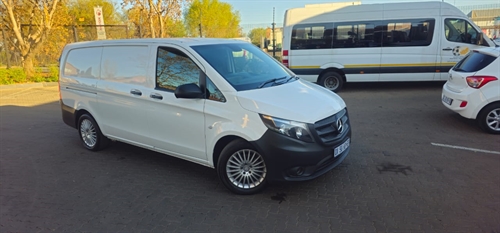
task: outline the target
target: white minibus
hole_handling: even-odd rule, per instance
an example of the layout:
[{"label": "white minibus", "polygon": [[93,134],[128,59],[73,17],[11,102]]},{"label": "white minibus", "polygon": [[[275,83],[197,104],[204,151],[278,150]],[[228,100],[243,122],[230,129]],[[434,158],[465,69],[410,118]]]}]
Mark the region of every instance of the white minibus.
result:
[{"label": "white minibus", "polygon": [[465,14],[455,7],[445,2],[415,2],[409,3],[367,4],[330,7],[318,4],[302,8],[290,9],[286,11],[284,19],[282,60],[284,65],[290,68],[295,74],[308,81],[315,82],[333,91],[339,91],[345,82],[422,81],[447,80],[449,69],[471,51],[481,47],[495,47],[494,42],[483,35],[482,31]]}]

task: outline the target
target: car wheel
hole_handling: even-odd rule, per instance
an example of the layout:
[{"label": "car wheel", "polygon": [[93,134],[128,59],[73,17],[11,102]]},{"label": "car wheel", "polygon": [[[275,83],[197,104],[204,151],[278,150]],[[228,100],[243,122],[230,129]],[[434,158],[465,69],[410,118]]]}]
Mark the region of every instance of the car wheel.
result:
[{"label": "car wheel", "polygon": [[489,105],[482,110],[481,111],[477,119],[479,124],[482,129],[489,133],[494,134],[500,134],[500,103],[497,103]]},{"label": "car wheel", "polygon": [[324,87],[334,92],[336,92],[340,90],[343,86],[344,82],[342,76],[338,73],[333,71],[329,71],[321,75],[321,76],[318,83],[319,84]]},{"label": "car wheel", "polygon": [[93,118],[93,117],[88,114],[83,114],[79,119],[78,128],[81,139],[84,147],[92,151],[97,151],[106,147],[109,143],[109,139],[104,136],[101,132],[99,127]]},{"label": "car wheel", "polygon": [[267,169],[265,161],[262,155],[257,151],[247,142],[243,140],[236,140],[229,143],[222,151],[217,166],[217,170],[219,177],[224,185],[231,191],[237,194],[243,194],[245,195],[258,193],[260,191],[264,188],[267,182],[266,176],[267,174]]}]

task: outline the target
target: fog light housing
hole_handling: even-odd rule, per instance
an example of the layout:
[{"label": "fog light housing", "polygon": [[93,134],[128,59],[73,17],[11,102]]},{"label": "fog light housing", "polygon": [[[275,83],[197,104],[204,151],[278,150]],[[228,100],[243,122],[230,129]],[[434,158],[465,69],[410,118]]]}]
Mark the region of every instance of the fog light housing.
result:
[{"label": "fog light housing", "polygon": [[305,169],[304,167],[300,166],[296,167],[294,167],[290,169],[289,168],[287,173],[291,176],[295,176],[296,177],[304,175]]}]

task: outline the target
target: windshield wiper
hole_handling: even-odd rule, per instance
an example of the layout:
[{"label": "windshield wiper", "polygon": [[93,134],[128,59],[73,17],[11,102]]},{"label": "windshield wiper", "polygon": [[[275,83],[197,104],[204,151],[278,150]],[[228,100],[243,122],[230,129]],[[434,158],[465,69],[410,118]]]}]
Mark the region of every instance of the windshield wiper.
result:
[{"label": "windshield wiper", "polygon": [[266,81],[261,84],[260,84],[258,88],[261,88],[266,85],[270,83],[276,83],[276,81],[281,80],[287,78],[287,76],[283,76],[285,77],[271,79]]},{"label": "windshield wiper", "polygon": [[292,80],[292,79],[296,79],[296,80],[300,78],[295,75],[294,75],[289,78],[284,82],[282,83],[286,83]]}]

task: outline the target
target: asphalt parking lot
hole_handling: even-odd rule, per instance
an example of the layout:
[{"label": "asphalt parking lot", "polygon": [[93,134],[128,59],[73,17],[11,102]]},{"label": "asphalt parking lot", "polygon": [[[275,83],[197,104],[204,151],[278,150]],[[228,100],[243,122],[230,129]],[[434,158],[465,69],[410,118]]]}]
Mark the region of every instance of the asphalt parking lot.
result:
[{"label": "asphalt parking lot", "polygon": [[342,165],[317,179],[308,182],[272,184],[261,193],[250,196],[240,196],[230,193],[219,181],[215,170],[171,157],[121,143],[115,143],[107,149],[98,153],[87,151],[81,146],[76,130],[65,125],[62,121],[57,87],[44,87],[12,89],[0,89],[0,232],[262,232],[500,232],[500,136],[483,133],[473,121],[465,119],[445,108],[440,101],[442,83],[399,83],[395,84],[348,84],[340,94],[348,105],[353,131],[351,152]]}]

